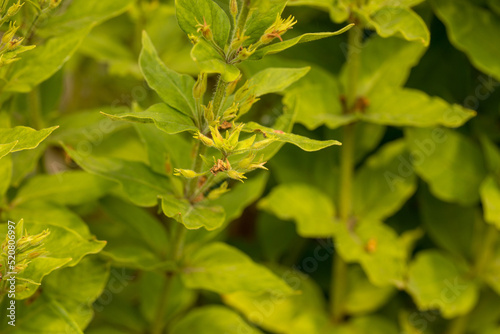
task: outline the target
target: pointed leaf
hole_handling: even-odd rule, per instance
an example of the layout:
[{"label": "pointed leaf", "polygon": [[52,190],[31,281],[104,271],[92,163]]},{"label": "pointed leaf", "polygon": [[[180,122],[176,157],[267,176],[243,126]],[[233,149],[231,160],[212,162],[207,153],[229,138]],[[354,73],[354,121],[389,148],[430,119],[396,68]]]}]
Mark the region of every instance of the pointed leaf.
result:
[{"label": "pointed leaf", "polygon": [[280,142],[290,143],[297,146],[303,150],[308,152],[317,151],[330,146],[337,145],[341,145],[341,143],[335,140],[320,141],[297,135],[288,133],[285,133],[282,131],[262,126],[254,122],[250,122],[246,124],[244,129],[252,131],[262,132],[266,134],[266,136],[271,136],[275,138]]},{"label": "pointed leaf", "polygon": [[11,152],[18,143],[18,140],[17,140],[10,143],[2,144],[0,144],[0,158],[4,157],[6,155]]},{"label": "pointed leaf", "polygon": [[350,24],[339,30],[334,32],[308,33],[282,42],[278,42],[274,44],[269,45],[257,50],[250,58],[256,60],[260,59],[269,54],[273,54],[278,53],[294,46],[298,44],[317,40],[341,34],[354,26],[354,24]]},{"label": "pointed leaf", "polygon": [[240,291],[257,292],[271,291],[275,293],[286,294],[290,294],[293,290],[282,280],[275,275],[268,269],[261,265],[256,264],[245,254],[239,250],[223,243],[212,243],[201,248],[186,258],[181,272],[181,276],[186,286],[195,289],[204,289],[223,294],[231,293]]},{"label": "pointed leaf", "polygon": [[9,150],[11,152],[15,152],[23,150],[36,148],[39,144],[51,134],[58,126],[40,130],[38,131],[31,128],[26,127],[22,126],[18,126],[13,128],[9,129],[4,128],[0,129],[0,143],[5,144],[12,145],[13,142],[17,142],[15,146]]},{"label": "pointed leaf", "polygon": [[142,72],[149,86],[156,91],[162,100],[170,106],[188,116],[193,117],[194,113],[194,99],[192,95],[192,91],[195,81],[191,76],[179,74],[172,70],[168,69],[159,57],[155,48],[149,36],[144,31],[142,39],[143,47],[140,55],[139,62]]},{"label": "pointed leaf", "polygon": [[197,130],[191,118],[175,110],[163,103],[159,103],[152,106],[145,111],[124,113],[113,115],[102,113],[104,115],[114,120],[120,120],[141,123],[154,123],[157,128],[169,134],[174,134],[186,131],[195,131]]},{"label": "pointed leaf", "polygon": [[219,228],[224,223],[225,213],[223,208],[219,206],[201,203],[193,204],[186,200],[177,198],[173,195],[165,195],[161,197],[162,199],[162,208],[165,215],[175,219],[182,224],[188,229],[198,229],[202,227],[210,231]]}]

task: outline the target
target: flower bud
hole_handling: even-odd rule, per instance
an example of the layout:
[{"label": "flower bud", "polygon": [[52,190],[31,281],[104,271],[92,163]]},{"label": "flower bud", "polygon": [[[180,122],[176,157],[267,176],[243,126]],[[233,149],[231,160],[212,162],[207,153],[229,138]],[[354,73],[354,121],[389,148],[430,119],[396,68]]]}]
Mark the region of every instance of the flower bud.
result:
[{"label": "flower bud", "polygon": [[15,4],[11,5],[8,10],[6,15],[7,17],[11,17],[17,14],[20,9],[24,4],[25,3],[21,4],[21,0],[20,0]]},{"label": "flower bud", "polygon": [[200,132],[199,132],[194,135],[194,138],[199,140],[205,145],[209,147],[213,147],[214,145],[214,141],[208,137],[204,135]]},{"label": "flower bud", "polygon": [[213,105],[211,100],[208,105],[209,106],[202,106],[204,111],[204,116],[208,123],[211,124],[214,120],[215,116],[213,110]]},{"label": "flower bud", "polygon": [[189,179],[192,178],[194,178],[202,175],[204,174],[199,174],[192,170],[184,169],[176,169],[178,168],[174,169],[174,175],[178,176],[182,176]]},{"label": "flower bud", "polygon": [[237,172],[236,170],[229,170],[228,169],[227,174],[231,179],[234,179],[243,182],[243,179],[247,179],[244,175],[244,173]]},{"label": "flower bud", "polygon": [[236,17],[238,13],[238,5],[236,0],[230,0],[230,12],[233,17]]},{"label": "flower bud", "polygon": [[206,91],[207,87],[207,75],[204,71],[198,75],[198,78],[193,88],[193,96],[195,99],[199,99],[203,97]]},{"label": "flower bud", "polygon": [[15,27],[15,21],[13,24],[11,21],[11,23],[8,30],[6,31],[2,37],[2,43],[5,44],[11,41],[11,40],[15,35],[15,34],[19,28],[19,26]]},{"label": "flower bud", "polygon": [[197,29],[198,27],[197,32],[201,32],[203,36],[206,40],[211,41],[213,40],[213,35],[209,25],[207,23],[205,17],[203,19],[203,24],[199,23],[196,25]]},{"label": "flower bud", "polygon": [[49,8],[52,9],[53,9],[59,6],[62,1],[63,0],[50,0]]}]

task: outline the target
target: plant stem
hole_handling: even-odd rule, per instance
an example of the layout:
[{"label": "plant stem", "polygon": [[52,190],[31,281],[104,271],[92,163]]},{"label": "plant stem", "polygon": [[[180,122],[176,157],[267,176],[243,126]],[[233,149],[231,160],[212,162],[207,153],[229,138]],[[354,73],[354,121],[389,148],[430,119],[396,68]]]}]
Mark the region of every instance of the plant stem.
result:
[{"label": "plant stem", "polygon": [[[164,317],[168,303],[168,299],[174,275],[173,273],[166,273],[166,278],[163,285],[160,293],[160,297],[158,307],[152,327],[151,332],[153,334],[160,334],[164,331],[165,325]],[[182,226],[181,230],[185,229]]]},{"label": "plant stem", "polygon": [[228,84],[227,82],[223,80],[222,76],[219,76],[217,87],[215,93],[213,97],[213,112],[215,116],[215,120],[216,119],[220,116],[219,113],[223,106],[225,97],[226,97],[226,89]]},{"label": "plant stem", "polygon": [[[354,156],[355,148],[355,124],[350,124],[343,127],[343,143],[341,157],[339,204],[339,214],[341,223],[347,226],[352,214],[352,187],[355,164]],[[347,76],[346,106],[344,113],[352,113],[356,104],[360,65],[360,47],[362,43],[362,27],[358,26],[349,31],[348,42]],[[347,265],[337,252],[332,264],[332,276],[330,290],[330,299],[331,315],[333,322],[337,323],[342,320],[344,313],[344,302],[347,285]]]}]

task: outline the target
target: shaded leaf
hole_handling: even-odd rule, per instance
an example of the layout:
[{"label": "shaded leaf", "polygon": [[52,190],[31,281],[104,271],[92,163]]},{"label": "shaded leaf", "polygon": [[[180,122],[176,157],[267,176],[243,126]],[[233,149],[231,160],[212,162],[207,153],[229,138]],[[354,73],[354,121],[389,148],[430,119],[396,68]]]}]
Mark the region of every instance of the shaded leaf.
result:
[{"label": "shaded leaf", "polygon": [[400,209],[403,205],[413,194],[417,187],[415,174],[412,167],[409,163],[409,154],[404,140],[397,140],[383,146],[377,153],[370,157],[359,171],[355,174],[353,189],[353,213],[362,219],[384,219],[390,216]]},{"label": "shaded leaf", "polygon": [[480,150],[471,140],[460,134],[451,130],[435,128],[436,129],[405,129],[405,135],[408,147],[412,155],[412,162],[416,172],[429,184],[431,192],[437,197],[443,200],[467,205],[479,202],[479,187],[486,174],[483,158]]},{"label": "shaded leaf", "polygon": [[158,195],[168,193],[171,187],[167,177],[153,172],[144,164],[139,162],[122,160],[114,158],[110,158],[86,156],[67,146],[63,147],[71,158],[86,171],[110,179],[119,184],[124,196],[135,204],[141,206],[154,206],[157,202]]},{"label": "shaded leaf", "polygon": [[498,80],[500,80],[500,64],[498,61],[500,54],[494,43],[490,43],[491,37],[500,35],[500,22],[497,17],[493,12],[474,4],[473,2],[465,0],[432,0],[431,3],[437,16],[441,19],[447,28],[449,39],[456,48],[466,53],[473,65],[483,72],[492,75]]},{"label": "shaded leaf", "polygon": [[100,177],[81,171],[66,171],[62,173],[50,175],[38,175],[30,179],[18,192],[12,204],[17,205],[39,199],[62,205],[77,205],[86,203],[97,199],[105,195],[114,185],[114,183]]}]

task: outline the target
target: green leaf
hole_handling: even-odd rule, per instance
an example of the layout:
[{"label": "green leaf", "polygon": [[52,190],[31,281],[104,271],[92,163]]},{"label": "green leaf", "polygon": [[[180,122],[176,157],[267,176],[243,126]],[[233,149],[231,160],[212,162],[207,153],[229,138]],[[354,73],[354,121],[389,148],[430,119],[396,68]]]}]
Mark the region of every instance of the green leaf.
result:
[{"label": "green leaf", "polygon": [[426,0],[396,0],[398,1],[390,0],[371,0],[367,6],[366,5],[366,9],[370,12],[374,12],[379,10],[385,7],[398,7],[407,8],[415,6],[425,1]]},{"label": "green leaf", "polygon": [[353,189],[353,211],[356,216],[362,219],[369,219],[382,220],[390,216],[400,209],[404,204],[414,193],[417,187],[415,174],[413,168],[409,162],[409,154],[404,140],[398,140],[385,145],[375,154],[370,157],[359,171],[355,174]]},{"label": "green leaf", "polygon": [[197,308],[186,315],[178,322],[174,326],[171,331],[172,334],[182,334],[191,332],[200,333],[211,334],[230,333],[236,331],[243,333],[254,334],[262,334],[262,332],[246,323],[239,314],[225,307],[213,305]]},{"label": "green leaf", "polygon": [[245,254],[237,249],[223,243],[211,243],[199,249],[195,252],[187,255],[181,272],[181,276],[185,285],[190,288],[195,289],[203,289],[213,291],[222,294],[226,294],[240,291],[257,292],[271,291],[275,293],[286,294],[292,293],[292,289],[283,281],[272,273],[269,269],[255,263]]},{"label": "green leaf", "polygon": [[489,10],[473,4],[473,2],[465,0],[432,0],[431,3],[437,16],[441,19],[446,26],[449,38],[453,45],[467,55],[473,65],[483,72],[491,75],[500,81],[500,64],[498,61],[500,54],[494,43],[490,43],[492,36],[500,36],[500,22],[495,14]]},{"label": "green leaf", "polygon": [[466,205],[475,203],[479,201],[479,187],[485,176],[486,172],[481,151],[472,141],[457,132],[445,129],[437,128],[433,129],[405,129],[405,135],[408,147],[412,155],[411,161],[420,177],[429,184],[431,192],[437,197],[445,201],[458,203]]},{"label": "green leaf", "polygon": [[[454,204],[443,202],[435,198],[427,191],[422,191],[419,195],[419,200],[421,207],[422,220],[424,227],[431,238],[435,243],[455,256],[463,258],[469,258],[472,256],[473,234],[474,236],[478,210],[474,207],[466,207]],[[453,228],[450,228],[449,222],[453,222]]]},{"label": "green leaf", "polygon": [[273,271],[290,285],[296,293],[288,296],[284,296],[277,291],[264,292],[264,291],[252,293],[246,292],[238,292],[229,294],[224,296],[224,302],[234,308],[241,312],[251,321],[268,331],[274,333],[324,333],[323,328],[329,322],[324,298],[322,290],[317,286],[314,280],[296,269],[283,267],[275,268],[273,266]]},{"label": "green leaf", "polygon": [[221,74],[224,81],[229,82],[236,80],[239,77],[240,73],[239,69],[234,65],[227,63],[224,57],[207,42],[205,40],[201,40],[191,49],[191,58],[195,61],[202,72],[211,73],[217,73]]},{"label": "green leaf", "polygon": [[170,283],[166,282],[166,275],[154,272],[144,272],[141,276],[139,284],[140,300],[140,309],[143,316],[150,323],[155,323],[162,295],[157,293],[163,289],[164,284],[170,284],[168,294],[167,305],[164,310],[163,322],[167,323],[175,317],[191,308],[196,301],[197,296],[196,292],[185,287],[179,275],[172,277]]},{"label": "green leaf", "polygon": [[309,72],[310,67],[305,67],[303,68],[268,68],[259,72],[250,78],[248,82],[250,89],[253,89],[253,93],[258,97],[266,94],[282,92],[292,84],[299,80]]},{"label": "green leaf", "polygon": [[353,228],[349,228],[342,223],[336,223],[335,240],[336,247],[339,254],[346,262],[357,262],[362,266],[372,284],[379,286],[393,285],[400,288],[404,285],[404,276],[406,260],[408,255],[402,239],[398,237],[396,233],[393,229],[381,222],[374,220],[361,220]]},{"label": "green leaf", "polygon": [[427,250],[419,253],[410,265],[408,274],[409,278],[407,288],[407,290],[421,311],[436,309],[440,310],[443,317],[449,319],[458,316],[466,314],[475,306],[478,298],[478,287],[475,282],[467,279],[467,268],[452,258],[436,250]]},{"label": "green leaf", "polygon": [[5,156],[9,153],[15,148],[18,143],[18,140],[17,140],[10,143],[2,144],[0,144],[0,159]]},{"label": "green leaf", "polygon": [[297,224],[297,233],[303,237],[313,238],[328,237],[332,237],[334,230],[335,209],[330,198],[315,187],[305,184],[295,184],[282,184],[274,188],[268,196],[259,201],[258,206],[259,208],[275,215],[281,219],[286,220],[294,220]]},{"label": "green leaf", "polygon": [[114,120],[120,120],[141,123],[154,123],[157,128],[169,134],[174,134],[186,131],[195,131],[197,130],[191,118],[175,110],[163,103],[159,103],[152,106],[145,111],[122,113],[114,115],[103,113],[102,114]]},{"label": "green leaf", "polygon": [[42,34],[59,35],[72,31],[84,29],[88,27],[92,27],[110,18],[118,15],[125,11],[132,2],[132,0],[119,0],[111,1],[89,0],[73,0],[65,12],[61,15],[52,15],[46,24],[42,29]]},{"label": "green leaf", "polygon": [[190,34],[199,35],[197,25],[205,23],[210,26],[215,42],[223,49],[228,41],[231,28],[229,18],[221,7],[211,0],[176,0],[175,3],[177,18],[179,25],[186,34]]},{"label": "green leaf", "polygon": [[35,169],[38,164],[39,160],[46,150],[47,143],[43,142],[35,148],[18,152],[12,154],[13,171],[11,185],[17,188],[27,175]]},{"label": "green leaf", "polygon": [[192,95],[192,91],[195,81],[191,76],[179,74],[172,70],[168,69],[159,57],[153,43],[145,31],[142,37],[143,47],[139,59],[140,68],[149,86],[156,91],[162,100],[170,106],[188,116],[193,117],[195,113],[194,100]]},{"label": "green leaf", "polygon": [[141,206],[153,206],[157,204],[157,199],[159,195],[168,193],[171,187],[167,177],[155,173],[149,169],[149,167],[139,162],[122,160],[113,158],[96,157],[85,155],[67,146],[62,145],[70,157],[80,166],[89,173],[93,173],[111,180],[119,184],[124,196],[135,204]]},{"label": "green leaf", "polygon": [[256,60],[260,59],[269,54],[273,54],[281,52],[298,44],[317,40],[341,34],[354,26],[354,24],[350,24],[337,31],[333,32],[307,33],[297,37],[282,42],[278,42],[264,47],[257,50],[249,59]]},{"label": "green leaf", "polygon": [[193,204],[184,199],[177,198],[173,195],[166,195],[161,196],[162,202],[162,209],[165,215],[175,219],[180,223],[181,223],[188,229],[198,229],[202,227],[210,231],[219,228],[224,223],[225,215],[224,209],[217,205],[213,205],[202,203]]},{"label": "green leaf", "polygon": [[34,149],[56,129],[59,127],[57,126],[37,131],[31,128],[26,127],[22,126],[18,126],[10,129],[4,128],[0,129],[0,143],[7,144],[7,148],[15,143],[17,143],[12,147],[11,147],[9,152],[15,152],[28,149]]},{"label": "green leaf", "polygon": [[10,92],[21,92],[26,93],[32,90],[36,86],[49,78],[61,68],[67,60],[69,60],[80,44],[83,39],[90,30],[90,26],[78,31],[61,34],[48,40],[45,44],[36,48],[22,57],[20,60],[15,63],[6,80],[7,80],[4,90]]},{"label": "green leaf", "polygon": [[260,198],[265,189],[269,174],[262,172],[247,180],[243,183],[239,183],[234,186],[232,186],[230,192],[211,202],[214,205],[221,206],[224,210],[225,214],[224,223],[215,231],[209,231],[205,229],[191,230],[186,237],[187,243],[205,243],[216,238],[225,231],[224,227],[228,226],[232,221],[240,217],[246,208]]},{"label": "green leaf", "polygon": [[77,328],[82,334],[84,329],[89,324],[93,317],[92,303],[103,293],[109,276],[109,264],[94,258],[86,258],[75,267],[59,270],[44,279],[44,287],[39,297],[35,299],[28,307],[18,302],[19,316],[16,320],[16,332],[23,333],[65,333],[69,331],[73,333],[78,333]]},{"label": "green leaf", "polygon": [[17,205],[39,199],[48,201],[53,203],[65,205],[78,205],[93,201],[105,195],[114,185],[114,183],[100,177],[81,171],[66,171],[60,174],[44,175],[38,175],[30,179],[18,192],[12,204]]},{"label": "green leaf", "polygon": [[367,278],[362,269],[358,266],[349,267],[347,276],[348,288],[346,295],[345,308],[346,312],[353,315],[369,313],[375,311],[382,306],[394,295],[395,289],[390,286],[378,287],[373,285]]},{"label": "green leaf", "polygon": [[151,250],[155,251],[159,255],[166,255],[165,252],[169,243],[166,231],[163,225],[155,218],[145,210],[129,204],[117,199],[108,197],[102,200],[101,199],[102,207],[106,213],[119,222],[124,229],[128,229],[135,235],[139,237],[150,246]]},{"label": "green leaf", "polygon": [[301,136],[293,134],[285,133],[280,130],[274,130],[274,129],[262,126],[254,122],[250,122],[245,125],[244,130],[249,131],[262,132],[268,137],[276,138],[277,141],[286,143],[290,143],[297,146],[303,150],[308,152],[317,151],[330,146],[337,145],[341,145],[341,143],[335,140],[320,141],[311,139]]},{"label": "green leaf", "polygon": [[344,115],[342,111],[342,107],[340,99],[340,85],[338,79],[328,72],[314,66],[311,71],[286,94],[283,103],[289,108],[294,108],[296,111],[296,122],[303,124],[309,129],[313,130],[322,125],[326,126],[333,129],[352,122],[356,119],[354,115]]},{"label": "green leaf", "polygon": [[394,36],[401,37],[409,41],[420,41],[423,45],[428,46],[430,42],[430,33],[423,19],[411,9],[403,7],[385,7],[369,16],[360,13],[368,25],[370,27],[376,30],[377,34],[383,37],[387,37]]},{"label": "green leaf", "polygon": [[480,189],[480,194],[484,212],[484,217],[485,221],[496,226],[500,230],[500,185],[498,181],[494,176],[490,175],[483,182]]},{"label": "green leaf", "polygon": [[[85,255],[98,253],[106,245],[106,241],[99,241],[88,236],[84,236],[67,225],[60,224],[62,222],[44,221],[36,217],[32,219],[24,219],[24,227],[31,235],[35,235],[47,229],[51,232],[44,240],[44,247],[49,254],[42,257],[38,257],[33,259],[22,273],[16,276],[19,281],[24,281],[26,285],[26,290],[16,293],[16,299],[25,299],[31,296],[35,293],[44,277],[55,270],[65,266],[75,266]],[[0,235],[7,232],[5,223],[1,228]],[[76,223],[73,220],[72,224],[85,224],[82,222]]]},{"label": "green leaf", "polygon": [[467,109],[457,104],[449,104],[442,99],[437,97],[430,97],[426,94],[418,90],[408,89],[386,89],[382,91],[377,90],[370,100],[370,105],[364,112],[359,114],[359,118],[367,122],[386,125],[399,126],[405,126],[428,127],[441,125],[449,127],[459,127],[476,115],[475,111]]}]

